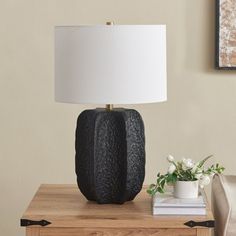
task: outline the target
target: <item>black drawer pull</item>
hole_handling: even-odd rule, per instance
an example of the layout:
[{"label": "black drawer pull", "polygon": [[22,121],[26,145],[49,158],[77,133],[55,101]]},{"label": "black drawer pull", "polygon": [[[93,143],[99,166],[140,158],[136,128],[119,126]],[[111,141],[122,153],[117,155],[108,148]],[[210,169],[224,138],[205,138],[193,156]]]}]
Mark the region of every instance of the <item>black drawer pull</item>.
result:
[{"label": "black drawer pull", "polygon": [[192,228],[192,227],[199,226],[211,228],[214,228],[214,224],[215,224],[214,220],[205,221],[197,222],[190,220],[192,221],[189,221],[183,224],[185,225]]},{"label": "black drawer pull", "polygon": [[46,220],[35,221],[26,219],[21,219],[21,226],[28,226],[35,225],[46,226],[50,224],[52,223]]}]

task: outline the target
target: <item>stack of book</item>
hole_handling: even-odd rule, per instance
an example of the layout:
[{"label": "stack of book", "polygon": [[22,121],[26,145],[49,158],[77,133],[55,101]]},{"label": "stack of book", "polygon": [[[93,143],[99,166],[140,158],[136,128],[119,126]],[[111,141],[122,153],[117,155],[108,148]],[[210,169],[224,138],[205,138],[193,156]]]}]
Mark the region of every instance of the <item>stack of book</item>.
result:
[{"label": "stack of book", "polygon": [[199,193],[199,197],[198,198],[190,199],[184,199],[176,198],[174,197],[172,192],[168,192],[164,194],[159,194],[159,193],[154,196],[152,202],[153,211],[153,215],[206,215],[206,209],[205,196],[203,193]]}]

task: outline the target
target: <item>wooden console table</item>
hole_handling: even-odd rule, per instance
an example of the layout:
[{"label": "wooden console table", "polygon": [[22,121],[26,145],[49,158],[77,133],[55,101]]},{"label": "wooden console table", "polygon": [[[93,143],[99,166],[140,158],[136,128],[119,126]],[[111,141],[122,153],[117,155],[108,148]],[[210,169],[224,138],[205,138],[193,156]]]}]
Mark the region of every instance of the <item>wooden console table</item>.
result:
[{"label": "wooden console table", "polygon": [[184,223],[192,221],[202,224],[208,221],[212,223],[213,218],[212,213],[208,208],[206,216],[153,216],[151,210],[151,200],[144,190],[136,197],[134,201],[126,203],[122,205],[99,205],[95,203],[87,201],[80,193],[76,185],[41,185],[27,209],[23,215],[21,221],[21,226],[26,226],[26,236],[125,236],[185,236],[210,236],[210,228],[202,226],[189,227]]}]

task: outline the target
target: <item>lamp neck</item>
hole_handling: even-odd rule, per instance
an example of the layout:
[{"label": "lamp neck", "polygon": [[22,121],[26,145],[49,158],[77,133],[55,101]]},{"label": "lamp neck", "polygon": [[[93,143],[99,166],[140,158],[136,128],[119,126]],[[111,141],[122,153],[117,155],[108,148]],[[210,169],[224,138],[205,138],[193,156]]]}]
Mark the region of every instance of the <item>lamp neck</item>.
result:
[{"label": "lamp neck", "polygon": [[[109,111],[113,110],[113,104],[106,104],[106,110]],[[111,21],[112,22],[106,22],[106,25],[112,25],[115,23]]]},{"label": "lamp neck", "polygon": [[106,110],[109,111],[113,110],[113,104],[106,104]]}]

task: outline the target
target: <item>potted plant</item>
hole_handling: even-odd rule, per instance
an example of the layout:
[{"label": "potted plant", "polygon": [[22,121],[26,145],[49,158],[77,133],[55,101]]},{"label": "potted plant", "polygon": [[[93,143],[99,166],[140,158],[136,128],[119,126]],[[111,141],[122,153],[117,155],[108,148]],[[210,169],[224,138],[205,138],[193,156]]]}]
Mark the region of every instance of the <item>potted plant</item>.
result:
[{"label": "potted plant", "polygon": [[146,192],[151,195],[155,195],[157,192],[164,193],[166,184],[174,186],[174,196],[178,198],[194,198],[198,197],[198,185],[202,188],[206,185],[210,183],[210,177],[217,173],[222,173],[226,169],[218,164],[218,163],[209,167],[205,168],[204,165],[207,160],[213,156],[211,155],[200,161],[195,163],[192,159],[184,158],[180,161],[175,161],[174,156],[168,155],[167,159],[170,165],[167,173],[163,175],[159,173],[157,175],[157,179],[155,184],[151,184]]}]

